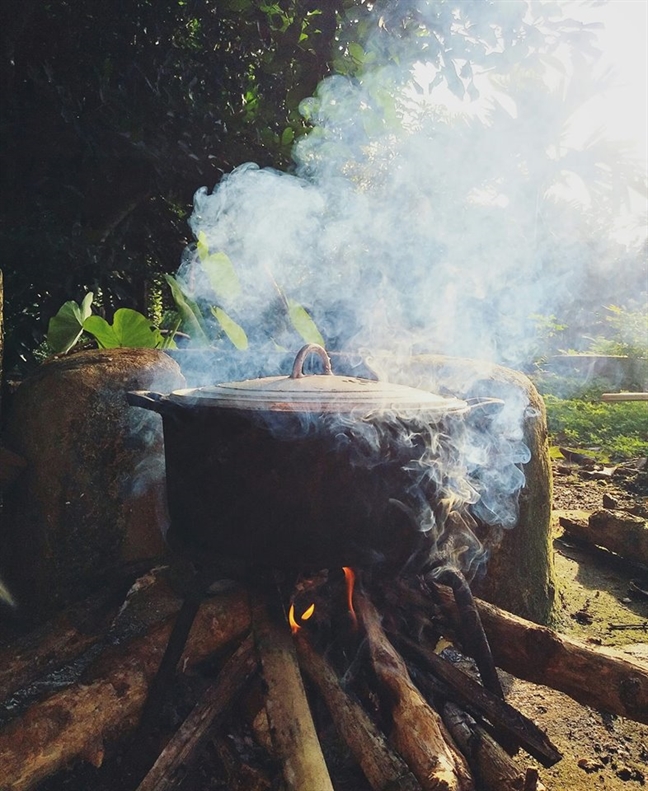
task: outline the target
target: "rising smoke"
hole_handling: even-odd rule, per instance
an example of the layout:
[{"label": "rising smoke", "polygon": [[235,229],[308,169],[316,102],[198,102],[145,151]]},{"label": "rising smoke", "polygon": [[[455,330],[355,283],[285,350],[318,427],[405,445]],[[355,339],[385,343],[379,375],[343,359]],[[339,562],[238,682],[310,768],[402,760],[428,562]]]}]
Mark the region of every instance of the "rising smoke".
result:
[{"label": "rising smoke", "polygon": [[[218,295],[200,273],[200,255],[189,249],[178,277],[196,301],[208,305],[218,302],[245,330],[251,340],[252,352],[231,352],[226,378],[248,378],[251,353],[300,346],[299,338],[281,317],[276,293],[307,308],[331,351],[369,354],[385,378],[396,377],[412,355],[430,353],[476,358],[518,367],[529,362],[535,342],[533,314],[550,314],[558,302],[577,292],[584,265],[580,247],[572,244],[566,257],[557,254],[557,238],[579,238],[586,230],[572,210],[562,212],[546,194],[547,155],[544,138],[532,139],[524,106],[510,111],[493,98],[488,122],[473,114],[455,114],[434,103],[415,100],[422,73],[435,83],[436,70],[403,58],[404,69],[378,61],[357,77],[334,75],[321,82],[315,96],[302,102],[301,111],[314,128],[293,147],[294,168],[289,174],[247,163],[226,175],[210,193],[206,187],[196,192],[190,225],[197,238],[202,236],[211,253],[224,252],[232,262],[241,284],[235,296]],[[513,387],[505,408],[484,430],[469,430],[462,436],[455,467],[461,468],[471,494],[463,499],[481,522],[509,527],[515,524],[517,496],[525,481],[519,466],[529,460],[522,430],[528,403]],[[503,140],[498,130],[506,128],[510,133]],[[222,372],[214,372],[214,381],[223,381]]]}]

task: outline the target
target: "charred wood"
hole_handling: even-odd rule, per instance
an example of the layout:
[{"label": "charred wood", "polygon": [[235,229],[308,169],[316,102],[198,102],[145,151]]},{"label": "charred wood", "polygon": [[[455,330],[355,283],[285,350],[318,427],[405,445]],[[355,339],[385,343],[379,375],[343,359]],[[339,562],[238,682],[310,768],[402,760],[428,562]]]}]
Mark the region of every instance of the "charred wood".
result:
[{"label": "charred wood", "polygon": [[[521,791],[525,788],[526,772],[515,765],[506,751],[491,737],[489,733],[472,718],[453,703],[446,703],[443,709],[443,718],[448,729],[466,757],[473,773],[483,791]],[[544,791],[543,784],[536,784],[533,791]]]},{"label": "charred wood", "polygon": [[4,701],[15,692],[22,689],[47,674],[75,660],[99,642],[107,633],[133,581],[133,576],[117,581],[79,603],[72,605],[47,622],[26,633],[9,640],[0,650],[0,701]]},{"label": "charred wood", "polygon": [[349,748],[369,783],[374,791],[418,791],[422,788],[403,760],[389,745],[384,735],[378,728],[359,702],[343,689],[336,673],[326,660],[317,653],[305,635],[298,634],[296,643],[300,665],[321,695],[332,717],[336,729]]},{"label": "charred wood", "polygon": [[450,586],[460,615],[460,623],[461,639],[466,650],[476,662],[484,687],[494,694],[503,699],[504,695],[494,663],[492,653],[479,616],[471,590],[466,580],[458,570],[447,568],[437,572],[439,582]]},{"label": "charred wood", "polygon": [[435,686],[434,680],[422,674],[417,675],[416,683],[424,688],[425,694],[436,694],[454,700],[471,711],[484,717],[493,725],[497,732],[504,732],[509,738],[505,746],[512,741],[516,742],[545,767],[553,766],[562,758],[561,754],[539,727],[509,704],[484,688],[480,684],[450,662],[435,654],[432,646],[418,645],[409,640],[401,639],[398,643],[407,654],[416,658],[417,663],[427,669],[443,683],[442,687]]},{"label": "charred wood", "polygon": [[225,664],[214,683],[210,686],[158,758],[154,765],[140,784],[137,791],[169,791],[177,786],[182,779],[178,774],[180,769],[187,764],[204,743],[215,723],[230,707],[257,668],[257,662],[251,635],[239,647]]},{"label": "charred wood", "polygon": [[244,762],[236,755],[223,736],[217,736],[214,740],[214,746],[226,774],[228,791],[271,791],[273,784],[258,768]]}]

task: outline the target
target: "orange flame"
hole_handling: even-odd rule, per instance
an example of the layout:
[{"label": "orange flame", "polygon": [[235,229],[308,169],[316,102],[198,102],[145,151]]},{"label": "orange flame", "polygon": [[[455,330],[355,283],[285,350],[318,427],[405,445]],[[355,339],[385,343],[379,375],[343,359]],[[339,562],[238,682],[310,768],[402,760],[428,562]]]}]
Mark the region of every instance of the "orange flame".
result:
[{"label": "orange flame", "polygon": [[301,627],[296,621],[294,617],[294,606],[295,605],[291,604],[289,610],[288,618],[291,630],[293,635],[297,633]]},{"label": "orange flame", "polygon": [[[292,634],[296,634],[302,627],[297,621],[295,617],[295,611],[294,604],[291,604],[289,609],[288,618]],[[305,621],[312,617],[315,610],[315,604],[313,603],[304,611],[300,617],[300,621]]]},{"label": "orange flame", "polygon": [[343,567],[346,585],[347,599],[348,610],[351,617],[354,629],[357,629],[358,623],[357,617],[353,605],[353,595],[356,576],[354,571],[349,567]]}]

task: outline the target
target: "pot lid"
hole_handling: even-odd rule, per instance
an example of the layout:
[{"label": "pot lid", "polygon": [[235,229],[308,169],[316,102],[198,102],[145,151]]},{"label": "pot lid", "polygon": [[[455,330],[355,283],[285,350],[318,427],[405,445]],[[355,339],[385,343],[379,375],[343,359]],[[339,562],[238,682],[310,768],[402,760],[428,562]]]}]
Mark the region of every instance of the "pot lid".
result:
[{"label": "pot lid", "polygon": [[[282,412],[360,412],[364,414],[389,410],[425,412],[443,414],[464,412],[469,408],[465,401],[455,398],[448,398],[412,387],[355,377],[333,375],[329,356],[320,345],[310,344],[301,349],[296,358],[290,376],[276,376],[173,391],[167,398],[180,405]],[[304,360],[312,353],[318,354],[324,365],[324,374],[307,375],[303,373]]]}]

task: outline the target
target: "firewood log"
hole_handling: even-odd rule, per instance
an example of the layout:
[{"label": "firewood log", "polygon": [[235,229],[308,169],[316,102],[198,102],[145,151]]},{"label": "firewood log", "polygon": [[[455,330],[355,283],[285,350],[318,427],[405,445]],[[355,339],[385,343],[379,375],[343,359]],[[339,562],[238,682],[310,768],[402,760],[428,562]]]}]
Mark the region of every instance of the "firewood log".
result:
[{"label": "firewood log", "polygon": [[421,791],[421,787],[403,760],[389,746],[385,737],[357,700],[349,695],[342,687],[336,673],[326,660],[318,654],[304,634],[297,634],[296,644],[300,666],[317,688],[330,712],[336,729],[351,751],[369,783],[374,791]]},{"label": "firewood log", "polygon": [[214,682],[203,695],[190,714],[160,755],[154,765],[140,784],[137,791],[168,791],[177,785],[177,772],[191,757],[203,743],[215,721],[224,714],[257,667],[251,635],[241,645],[224,666]]},{"label": "firewood log", "polygon": [[589,515],[587,519],[577,516],[566,515],[558,517],[560,524],[569,535],[575,538],[607,549],[631,561],[648,565],[648,524],[646,520],[623,511],[604,509],[600,509]]},{"label": "firewood log", "polygon": [[367,635],[372,663],[378,680],[393,702],[392,714],[393,728],[391,737],[397,750],[403,757],[425,791],[471,791],[474,787],[465,759],[453,743],[438,714],[425,701],[411,680],[404,662],[390,643],[381,626],[379,614],[364,592],[359,589],[356,593],[356,609]]},{"label": "firewood log", "polygon": [[[648,723],[648,666],[618,656],[603,648],[591,648],[571,638],[508,613],[495,606],[477,599],[477,605],[497,666],[520,678],[564,692],[578,702],[609,713],[629,718],[642,723]],[[448,617],[456,620],[458,616],[450,589],[439,586],[438,591]]]},{"label": "firewood log", "polygon": [[281,762],[287,791],[334,791],[315,729],[299,669],[294,645],[287,620],[280,614],[277,599],[269,597],[267,590],[251,592],[253,632],[267,690],[265,703],[275,754]]},{"label": "firewood log", "polygon": [[240,757],[234,755],[234,751],[223,735],[219,735],[213,741],[214,747],[227,776],[227,791],[271,791],[273,784],[258,768],[242,762]]},{"label": "firewood log", "polygon": [[[526,773],[518,768],[507,754],[493,738],[468,715],[453,703],[446,703],[443,710],[443,719],[451,734],[468,760],[470,766],[484,791],[521,791],[524,787]],[[536,791],[545,791],[543,784],[536,784]]]},{"label": "firewood log", "polygon": [[[111,647],[92,665],[82,683],[77,683],[33,705],[0,733],[0,787],[20,791],[27,791],[36,787],[40,781],[81,757],[93,758],[95,763],[101,763],[103,741],[126,735],[136,724],[171,631],[173,618],[154,626],[138,637]],[[181,662],[189,666],[199,662],[249,629],[250,623],[247,595],[239,589],[205,601],[199,610]]]},{"label": "firewood log", "polygon": [[55,670],[75,660],[103,639],[116,640],[123,634],[142,630],[141,615],[144,608],[147,612],[146,622],[160,621],[177,610],[180,601],[167,584],[165,569],[148,570],[149,564],[139,564],[126,569],[94,594],[66,608],[50,620],[7,641],[0,651],[0,701],[6,700],[10,695]]},{"label": "firewood log", "polygon": [[457,667],[434,653],[434,647],[427,644],[423,638],[418,645],[406,639],[401,639],[397,644],[403,653],[407,652],[415,657],[419,665],[433,673],[432,677],[419,671],[414,678],[417,685],[428,695],[439,695],[444,698],[450,697],[460,704],[485,717],[497,731],[496,735],[501,740],[502,734],[506,738],[503,746],[520,745],[546,767],[553,766],[563,757],[546,735],[537,725],[500,698],[484,688],[476,681]]}]

